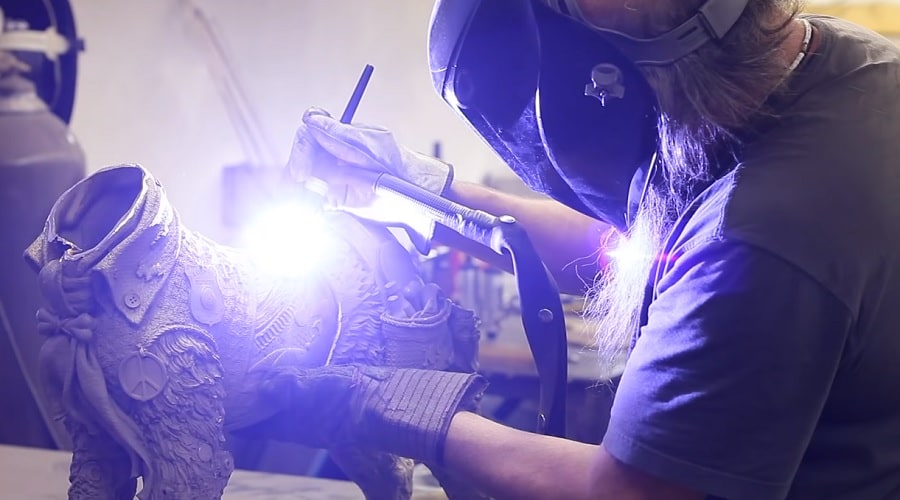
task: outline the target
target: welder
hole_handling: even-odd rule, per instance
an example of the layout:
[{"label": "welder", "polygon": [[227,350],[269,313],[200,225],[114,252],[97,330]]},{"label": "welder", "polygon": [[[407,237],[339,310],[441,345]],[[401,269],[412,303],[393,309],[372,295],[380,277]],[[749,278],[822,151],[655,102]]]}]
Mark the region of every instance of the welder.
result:
[{"label": "welder", "polygon": [[[384,171],[467,206],[513,216],[523,224],[562,290],[587,292],[600,352],[625,344],[630,350],[601,445],[592,445],[511,429],[472,412],[483,388],[474,374],[434,374],[419,381],[396,381],[389,369],[364,366],[325,367],[280,378],[271,390],[295,390],[299,401],[317,401],[304,412],[312,426],[297,421],[297,438],[316,445],[349,442],[438,463],[496,498],[730,498],[891,498],[900,495],[900,292],[900,98],[900,51],[890,41],[842,19],[802,14],[794,0],[444,0],[434,6],[428,47],[434,84],[441,96],[531,188],[548,198],[525,200],[453,179],[452,166],[401,147],[386,129],[342,123],[320,110],[308,110],[298,130],[289,166],[296,179],[325,178],[337,203],[365,203],[365,187],[348,180],[357,172]],[[630,259],[602,259],[612,245],[628,246]],[[566,263],[596,260],[597,273]]]}]

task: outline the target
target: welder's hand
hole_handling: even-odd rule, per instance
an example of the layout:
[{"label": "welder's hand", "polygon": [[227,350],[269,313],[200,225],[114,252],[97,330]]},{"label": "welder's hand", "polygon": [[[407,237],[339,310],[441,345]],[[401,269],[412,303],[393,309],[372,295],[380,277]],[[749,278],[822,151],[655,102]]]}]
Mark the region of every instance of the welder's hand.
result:
[{"label": "welder's hand", "polygon": [[440,287],[433,283],[424,283],[417,276],[403,286],[392,281],[385,285],[386,305],[382,318],[385,364],[396,367],[419,368],[473,372],[478,369],[478,345],[479,341],[478,320],[472,311],[460,307],[444,294]]},{"label": "welder's hand", "polygon": [[311,108],[305,112],[296,134],[287,167],[294,179],[303,182],[312,177],[322,179],[332,187],[343,184],[352,184],[352,178],[365,172],[385,172],[437,194],[443,194],[452,182],[453,170],[450,165],[432,157],[414,152],[398,144],[390,131],[375,126],[343,124],[321,109]]},{"label": "welder's hand", "polygon": [[437,464],[441,462],[443,446],[452,417],[456,412],[476,410],[487,382],[479,375],[428,370],[387,368],[362,365],[333,365],[311,369],[272,365],[264,369],[261,393],[271,404],[283,409],[277,416],[258,425],[252,435],[290,441],[314,447],[323,448],[345,445],[383,451],[406,457]]}]

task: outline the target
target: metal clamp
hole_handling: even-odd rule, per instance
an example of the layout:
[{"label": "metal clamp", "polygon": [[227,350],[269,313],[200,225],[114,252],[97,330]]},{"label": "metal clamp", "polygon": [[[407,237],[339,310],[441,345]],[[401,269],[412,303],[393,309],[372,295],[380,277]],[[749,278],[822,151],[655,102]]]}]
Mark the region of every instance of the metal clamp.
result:
[{"label": "metal clamp", "polygon": [[[565,319],[558,289],[551,275],[540,258],[523,227],[511,216],[496,216],[483,211],[471,209],[392,176],[383,173],[374,184],[376,193],[402,199],[421,209],[436,223],[442,224],[467,238],[487,246],[501,255],[509,255],[512,261],[521,305],[521,318],[528,343],[537,369],[540,389],[537,432],[560,437],[565,436],[565,417],[567,373],[567,345]],[[420,250],[427,249],[426,244]]]}]

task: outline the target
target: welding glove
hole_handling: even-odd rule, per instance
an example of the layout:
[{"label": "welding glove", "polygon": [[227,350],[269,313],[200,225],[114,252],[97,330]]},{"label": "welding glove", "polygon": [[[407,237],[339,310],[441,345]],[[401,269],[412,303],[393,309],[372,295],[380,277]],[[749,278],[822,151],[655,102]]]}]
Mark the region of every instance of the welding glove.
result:
[{"label": "welding glove", "polygon": [[472,411],[476,409],[486,386],[486,380],[476,374],[402,368],[377,367],[366,365],[330,365],[312,369],[272,366],[267,368],[261,388],[262,394],[278,407],[286,409],[274,417],[257,425],[270,438],[290,441],[318,448],[331,448],[337,446],[350,446],[381,451],[434,464],[442,463],[443,447],[452,418],[458,411]]},{"label": "welding glove", "polygon": [[390,131],[376,126],[344,124],[321,109],[311,108],[304,113],[301,124],[297,129],[287,167],[293,178],[301,183],[315,177],[330,184],[339,183],[353,177],[355,168],[370,172],[387,173],[439,195],[444,194],[453,180],[453,167],[435,158],[412,151],[398,144]]},{"label": "welding glove", "polygon": [[419,277],[413,277],[404,287],[392,281],[385,284],[386,305],[381,317],[385,362],[387,366],[473,372],[478,369],[478,346],[479,340],[478,321],[473,311],[460,307],[447,297],[437,284],[423,282]]}]

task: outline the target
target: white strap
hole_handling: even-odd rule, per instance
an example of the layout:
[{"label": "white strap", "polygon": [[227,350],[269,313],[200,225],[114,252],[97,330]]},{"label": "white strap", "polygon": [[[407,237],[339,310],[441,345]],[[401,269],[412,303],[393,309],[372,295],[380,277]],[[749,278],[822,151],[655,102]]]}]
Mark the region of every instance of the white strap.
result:
[{"label": "white strap", "polygon": [[50,60],[55,61],[59,55],[66,53],[70,47],[69,41],[58,33],[52,26],[43,31],[25,30],[17,30],[6,32],[0,32],[0,50],[9,51],[21,51],[38,52],[42,53]]}]

